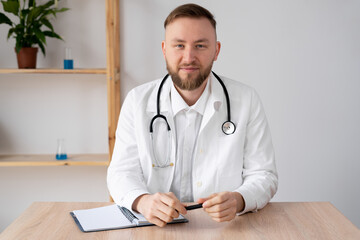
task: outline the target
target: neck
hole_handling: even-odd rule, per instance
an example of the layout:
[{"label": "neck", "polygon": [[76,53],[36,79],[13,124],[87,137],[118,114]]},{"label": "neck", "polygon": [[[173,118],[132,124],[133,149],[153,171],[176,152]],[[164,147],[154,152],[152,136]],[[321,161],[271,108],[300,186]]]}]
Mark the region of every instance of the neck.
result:
[{"label": "neck", "polygon": [[209,76],[199,87],[193,90],[183,90],[174,85],[176,89],[179,93],[180,95],[188,105],[189,106],[190,106],[194,105],[201,96],[204,90],[209,79]]}]

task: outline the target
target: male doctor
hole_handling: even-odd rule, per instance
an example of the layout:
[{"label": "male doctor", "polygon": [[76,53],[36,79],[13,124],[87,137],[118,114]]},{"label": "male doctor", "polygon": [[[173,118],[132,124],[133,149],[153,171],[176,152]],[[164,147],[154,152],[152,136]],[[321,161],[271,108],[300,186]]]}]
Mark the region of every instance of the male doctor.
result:
[{"label": "male doctor", "polygon": [[[211,13],[202,7],[194,4],[185,4],[174,9],[165,20],[165,39],[161,44],[169,75],[159,91],[161,79],[139,86],[129,92],[122,106],[116,134],[116,140],[112,160],[108,170],[107,182],[110,193],[116,203],[143,214],[147,220],[159,226],[164,226],[180,214],[186,214],[185,203],[194,202],[203,203],[203,208],[216,222],[231,221],[237,215],[263,208],[276,193],[278,181],[273,148],[268,124],[260,99],[253,89],[237,81],[221,77],[225,88],[221,86],[220,82],[211,71],[213,62],[217,60],[221,46],[216,37],[216,23]],[[235,127],[229,132],[223,129],[223,123],[227,121],[229,114]],[[151,123],[158,111],[164,117],[158,117]],[[226,100],[225,89],[229,93],[229,104]],[[230,113],[226,109],[230,103]],[[150,138],[150,127],[153,132]]]}]

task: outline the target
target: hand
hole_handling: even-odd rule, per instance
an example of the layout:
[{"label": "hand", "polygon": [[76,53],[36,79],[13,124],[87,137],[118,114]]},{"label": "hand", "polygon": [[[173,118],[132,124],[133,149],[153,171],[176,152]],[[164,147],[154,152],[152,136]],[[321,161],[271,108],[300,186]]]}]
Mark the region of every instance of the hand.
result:
[{"label": "hand", "polygon": [[211,216],[214,221],[220,222],[229,221],[235,218],[237,212],[241,212],[245,206],[244,200],[241,194],[237,192],[222,192],[218,193],[215,193],[206,198],[200,198],[197,203],[203,203],[203,209]]},{"label": "hand", "polygon": [[134,202],[132,206],[133,210],[137,211],[144,215],[145,218],[150,222],[158,226],[163,227],[170,222],[175,218],[179,217],[179,213],[186,214],[187,212],[184,205],[180,202],[172,192],[167,193],[163,193],[147,194],[139,196]]}]

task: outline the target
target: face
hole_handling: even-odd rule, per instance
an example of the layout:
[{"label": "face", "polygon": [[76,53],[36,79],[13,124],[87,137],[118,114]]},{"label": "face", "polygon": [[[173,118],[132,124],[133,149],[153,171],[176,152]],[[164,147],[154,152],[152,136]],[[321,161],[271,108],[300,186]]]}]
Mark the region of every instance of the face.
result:
[{"label": "face", "polygon": [[211,71],[213,62],[216,60],[220,50],[220,42],[216,42],[216,35],[215,30],[208,19],[204,18],[193,18],[184,17],[176,19],[167,26],[165,32],[165,41],[162,42],[162,48],[168,71],[171,76],[174,83],[177,87],[183,90],[193,90],[199,87],[208,77]]}]

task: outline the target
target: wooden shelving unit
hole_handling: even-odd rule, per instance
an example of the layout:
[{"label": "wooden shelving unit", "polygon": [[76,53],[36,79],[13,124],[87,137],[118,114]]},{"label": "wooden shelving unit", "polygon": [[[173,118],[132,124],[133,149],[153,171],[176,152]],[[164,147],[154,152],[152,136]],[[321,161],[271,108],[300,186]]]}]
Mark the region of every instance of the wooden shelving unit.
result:
[{"label": "wooden shelving unit", "polygon": [[107,70],[104,68],[83,69],[70,69],[72,70],[58,69],[19,69],[12,68],[8,69],[0,69],[0,73],[5,74],[106,74]]},{"label": "wooden shelving unit", "polygon": [[106,32],[106,49],[107,59],[106,68],[72,69],[73,70],[53,69],[0,69],[0,74],[102,74],[106,75],[107,82],[108,122],[108,134],[109,154],[87,154],[69,155],[67,160],[56,160],[54,155],[0,155],[0,167],[13,166],[107,166],[110,162],[115,142],[115,134],[117,122],[120,110],[120,45],[119,0],[105,0]]},{"label": "wooden shelving unit", "polygon": [[5,167],[30,166],[108,166],[109,162],[108,159],[109,158],[108,154],[75,154],[69,155],[67,160],[56,160],[55,155],[41,154],[36,155],[0,155],[0,166]]}]

